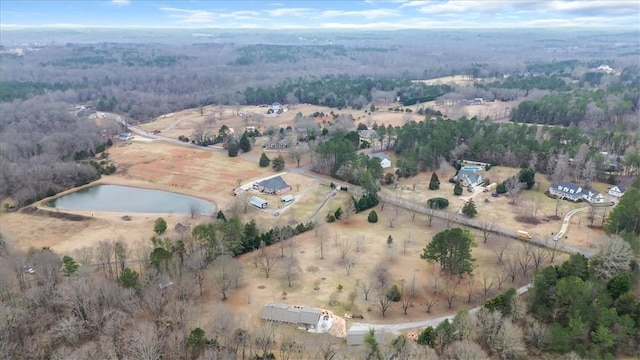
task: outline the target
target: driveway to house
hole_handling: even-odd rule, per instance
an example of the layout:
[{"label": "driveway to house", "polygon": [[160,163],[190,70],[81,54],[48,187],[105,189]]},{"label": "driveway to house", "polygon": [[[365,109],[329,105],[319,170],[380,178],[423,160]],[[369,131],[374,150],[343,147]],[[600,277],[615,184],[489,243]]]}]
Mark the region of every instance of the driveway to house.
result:
[{"label": "driveway to house", "polygon": [[582,207],[584,208],[575,209],[568,212],[565,216],[561,228],[556,235],[555,235],[553,240],[556,241],[555,239],[561,239],[565,234],[570,224],[570,220],[572,216],[580,212],[589,210],[589,207]]},{"label": "driveway to house", "polygon": [[[392,324],[384,324],[356,323],[352,323],[352,327],[364,329],[385,330],[397,335],[398,335],[404,330],[421,328],[425,328],[429,326],[436,327],[442,322],[446,320],[452,321],[455,316],[455,314],[435,318],[409,322],[404,322]],[[517,294],[520,295],[528,291],[532,284],[527,284],[517,289]],[[469,310],[469,313],[472,314],[480,310],[483,306],[479,306]]]}]

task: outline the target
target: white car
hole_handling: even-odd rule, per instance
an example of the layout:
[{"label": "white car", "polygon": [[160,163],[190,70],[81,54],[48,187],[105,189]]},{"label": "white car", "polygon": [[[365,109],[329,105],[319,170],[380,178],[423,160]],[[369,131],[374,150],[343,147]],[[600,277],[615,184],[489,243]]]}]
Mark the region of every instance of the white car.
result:
[{"label": "white car", "polygon": [[25,273],[31,274],[35,274],[35,269],[31,268],[33,267],[29,267],[24,269]]}]

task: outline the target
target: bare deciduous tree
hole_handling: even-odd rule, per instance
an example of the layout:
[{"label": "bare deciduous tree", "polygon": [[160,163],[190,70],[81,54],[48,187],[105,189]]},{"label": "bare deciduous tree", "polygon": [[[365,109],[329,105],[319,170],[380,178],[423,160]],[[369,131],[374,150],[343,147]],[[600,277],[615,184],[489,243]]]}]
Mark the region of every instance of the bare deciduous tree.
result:
[{"label": "bare deciduous tree", "polygon": [[445,297],[448,305],[448,309],[451,309],[454,301],[455,301],[457,295],[458,285],[459,285],[457,281],[447,278],[447,280],[445,283]]},{"label": "bare deciduous tree", "polygon": [[403,244],[402,242],[403,250],[403,254],[406,255],[407,248],[411,243],[412,245],[412,235],[409,231],[403,238]]},{"label": "bare deciduous tree", "polygon": [[105,277],[113,278],[112,260],[113,250],[113,243],[110,241],[100,241],[97,248],[98,256],[99,261],[102,266],[103,272],[105,273]]},{"label": "bare deciduous tree", "polygon": [[427,295],[425,298],[424,303],[426,310],[427,313],[431,313],[432,308],[438,303],[438,299],[436,297]]},{"label": "bare deciduous tree", "polygon": [[280,259],[277,254],[263,250],[259,258],[259,264],[260,270],[264,273],[266,278],[269,278],[271,271],[275,268],[278,263]]},{"label": "bare deciduous tree", "polygon": [[348,196],[343,203],[342,208],[342,214],[341,219],[343,219],[348,224],[355,213],[355,208],[354,199],[352,196]]},{"label": "bare deciduous tree", "polygon": [[160,360],[163,356],[163,340],[153,325],[146,322],[138,322],[136,325],[136,329],[130,339],[128,346],[128,352],[132,358],[143,360]]},{"label": "bare deciduous tree", "polygon": [[368,301],[369,294],[371,290],[373,287],[374,282],[372,281],[365,281],[361,279],[360,278],[357,282],[357,284],[362,290],[365,297],[365,301]]},{"label": "bare deciduous tree", "polygon": [[516,260],[518,264],[520,270],[520,274],[526,279],[530,270],[533,268],[532,258],[530,254],[531,254],[531,249],[529,248],[530,249],[525,249],[525,251],[520,252],[516,254]]},{"label": "bare deciduous tree", "polygon": [[318,244],[320,253],[320,259],[324,259],[324,247],[326,242],[327,236],[327,230],[325,224],[320,224],[322,225],[319,225],[314,228],[315,238]]},{"label": "bare deciduous tree", "polygon": [[386,287],[379,286],[375,288],[375,303],[376,307],[380,310],[382,316],[385,317],[386,313],[389,309],[392,303],[391,298],[387,296],[387,292],[388,288]]},{"label": "bare deciduous tree", "polygon": [[475,277],[471,275],[465,286],[465,290],[467,295],[467,303],[471,303],[475,289],[475,283],[476,285]]},{"label": "bare deciduous tree", "polygon": [[481,346],[470,340],[463,340],[459,341],[455,341],[445,348],[444,353],[444,357],[447,359],[472,360],[478,360],[487,359],[488,357],[484,350],[483,350]]},{"label": "bare deciduous tree", "polygon": [[283,261],[282,268],[282,278],[288,283],[288,287],[292,287],[294,281],[300,277],[301,273],[301,269],[298,262],[297,258],[293,257],[289,257],[289,258]]},{"label": "bare deciduous tree", "polygon": [[503,264],[503,259],[505,252],[508,248],[510,243],[503,238],[501,238],[499,244],[494,248],[494,252],[496,255],[498,264],[501,265]]},{"label": "bare deciduous tree", "polygon": [[501,290],[502,286],[506,281],[508,279],[508,275],[507,272],[503,271],[499,271],[499,272],[495,274],[495,278],[498,286],[497,289],[499,291]]},{"label": "bare deciduous tree", "polygon": [[541,265],[545,262],[549,254],[548,255],[548,250],[544,247],[540,246],[536,246],[530,251],[532,261],[533,261],[534,270],[537,271]]},{"label": "bare deciduous tree", "polygon": [[227,298],[227,295],[232,286],[237,285],[242,275],[242,267],[238,261],[226,254],[218,256],[213,262],[212,265],[213,270],[212,279],[213,284],[221,295],[224,302]]},{"label": "bare deciduous tree", "polygon": [[414,273],[410,284],[406,285],[403,278],[402,285],[401,293],[402,295],[401,300],[401,304],[404,314],[407,315],[408,308],[412,306],[415,295],[415,275]]},{"label": "bare deciduous tree", "polygon": [[495,222],[492,221],[488,219],[485,219],[482,224],[483,243],[485,243],[485,245],[493,232],[496,226]]},{"label": "bare deciduous tree", "polygon": [[518,261],[517,256],[515,257],[511,257],[507,259],[504,263],[504,267],[507,273],[510,278],[512,283],[515,283],[516,279],[519,277],[520,273],[520,269]]},{"label": "bare deciduous tree", "polygon": [[602,245],[598,253],[590,260],[590,264],[596,277],[605,281],[607,281],[616,275],[622,272],[628,271],[631,263],[633,260],[633,251],[629,243],[621,238],[616,236],[617,237],[611,237],[606,243]]},{"label": "bare deciduous tree", "polygon": [[482,290],[483,294],[483,298],[486,300],[490,291],[494,284],[493,279],[490,278],[488,274],[484,273],[482,276],[480,283]]},{"label": "bare deciduous tree", "polygon": [[342,264],[346,261],[344,260],[349,257],[349,255],[353,249],[353,247],[350,239],[346,238],[344,238],[340,241],[339,246],[339,263]]}]

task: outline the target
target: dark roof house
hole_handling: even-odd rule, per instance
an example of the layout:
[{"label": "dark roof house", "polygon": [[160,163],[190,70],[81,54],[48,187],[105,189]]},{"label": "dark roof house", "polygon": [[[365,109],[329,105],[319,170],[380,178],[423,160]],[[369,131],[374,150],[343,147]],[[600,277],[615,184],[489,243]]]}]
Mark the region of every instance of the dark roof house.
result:
[{"label": "dark roof house", "polygon": [[460,180],[461,185],[465,187],[476,186],[482,184],[484,180],[481,174],[472,171],[464,170],[459,170],[457,175],[455,179]]},{"label": "dark roof house", "polygon": [[281,176],[276,176],[271,178],[260,181],[258,184],[260,191],[271,194],[279,194],[291,190],[291,186],[284,181]]}]

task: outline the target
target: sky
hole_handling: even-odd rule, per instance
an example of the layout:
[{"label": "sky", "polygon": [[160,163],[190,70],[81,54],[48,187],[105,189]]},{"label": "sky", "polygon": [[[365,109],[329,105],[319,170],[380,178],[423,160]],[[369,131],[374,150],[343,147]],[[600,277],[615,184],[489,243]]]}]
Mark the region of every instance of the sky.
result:
[{"label": "sky", "polygon": [[640,0],[618,1],[589,1],[585,0],[535,1],[520,0],[486,1],[441,0],[427,1],[394,0],[298,1],[277,0],[273,1],[253,0],[220,1],[206,0],[84,0],[66,1],[44,0],[35,1],[23,0],[0,0],[0,27],[4,29],[28,27],[116,27],[263,29],[359,29],[363,30],[504,28],[615,28],[631,30],[640,30]]}]

